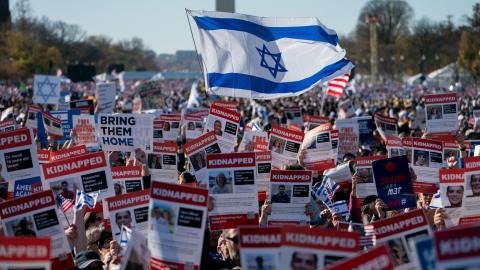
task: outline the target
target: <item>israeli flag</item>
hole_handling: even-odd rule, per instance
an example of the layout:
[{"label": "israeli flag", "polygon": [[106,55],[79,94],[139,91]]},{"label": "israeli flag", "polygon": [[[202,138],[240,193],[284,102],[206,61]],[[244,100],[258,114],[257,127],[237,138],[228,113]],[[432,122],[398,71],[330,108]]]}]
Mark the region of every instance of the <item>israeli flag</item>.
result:
[{"label": "israeli flag", "polygon": [[335,31],[327,28],[316,18],[270,18],[231,13],[198,11],[188,11],[196,23],[199,30],[200,42],[200,52],[202,57],[206,84],[209,93],[217,95],[258,99],[269,99],[300,95],[318,84],[350,72],[353,66],[351,62],[345,59],[346,51],[339,46],[338,37]]},{"label": "israeli flag", "polygon": [[434,194],[429,205],[430,208],[443,208],[443,204],[442,203],[440,190],[438,190],[437,193]]},{"label": "israeli flag", "polygon": [[78,210],[79,210],[85,205],[89,208],[91,209],[95,208],[96,203],[97,201],[98,193],[94,193],[90,194],[86,193],[87,192],[77,190],[76,197],[75,209]]}]

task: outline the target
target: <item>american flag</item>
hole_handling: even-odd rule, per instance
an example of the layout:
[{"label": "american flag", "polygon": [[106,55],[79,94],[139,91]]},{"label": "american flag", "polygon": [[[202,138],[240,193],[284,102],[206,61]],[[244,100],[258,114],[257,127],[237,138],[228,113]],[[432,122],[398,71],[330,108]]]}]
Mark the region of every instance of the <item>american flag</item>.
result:
[{"label": "american flag", "polygon": [[64,213],[65,212],[66,212],[74,206],[74,201],[70,199],[63,197],[59,192],[56,199],[58,207],[60,207]]},{"label": "american flag", "polygon": [[351,75],[347,73],[342,76],[337,77],[328,82],[328,88],[326,92],[326,94],[331,96],[338,97],[338,98],[342,96],[344,88],[345,88],[348,82],[350,76]]}]

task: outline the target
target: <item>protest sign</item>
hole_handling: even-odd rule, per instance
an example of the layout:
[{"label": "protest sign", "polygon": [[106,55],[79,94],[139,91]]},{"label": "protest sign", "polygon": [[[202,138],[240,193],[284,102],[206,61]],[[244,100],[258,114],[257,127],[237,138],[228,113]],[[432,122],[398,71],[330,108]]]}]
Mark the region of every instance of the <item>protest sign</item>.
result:
[{"label": "protest sign", "polygon": [[479,225],[460,227],[454,229],[435,232],[435,246],[437,261],[436,269],[444,270],[451,269],[478,269],[480,261],[480,249],[478,245],[478,233],[480,229]]},{"label": "protest sign", "polygon": [[365,230],[365,225],[362,223],[347,222],[343,221],[338,221],[336,230],[341,231],[356,232],[360,234],[360,246],[362,250],[370,248],[373,246],[373,237],[370,235],[367,236]]},{"label": "protest sign", "polygon": [[269,223],[307,223],[307,217],[304,212],[305,205],[310,202],[311,195],[310,191],[312,182],[312,171],[288,170],[272,170],[271,172],[269,197],[272,209],[272,213],[269,217]]},{"label": "protest sign", "polygon": [[181,121],[182,121],[181,114],[161,114],[159,120],[164,122],[163,123],[163,140],[166,141],[176,142],[178,137],[180,133],[180,129]]},{"label": "protest sign", "polygon": [[177,183],[177,155],[178,147],[175,142],[167,142],[163,143],[153,142],[153,152],[149,152],[147,156],[147,165],[150,170],[152,176],[152,180],[164,182]]},{"label": "protest sign", "polygon": [[416,257],[416,268],[423,270],[431,270],[436,269],[436,258],[434,246],[434,242],[432,237],[419,237],[414,240],[414,245],[413,250]]},{"label": "protest sign", "polygon": [[460,157],[460,150],[456,143],[452,140],[448,140],[450,141],[443,141],[443,163],[444,167],[448,167],[448,163],[447,162],[449,158],[454,157],[457,159]]},{"label": "protest sign", "polygon": [[399,156],[396,157],[378,160],[372,162],[373,175],[374,177],[378,195],[387,205],[389,210],[393,210],[405,208],[416,207],[416,196],[413,190],[413,185],[408,164],[407,156]]},{"label": "protest sign", "polygon": [[116,88],[116,84],[114,83],[97,83],[96,86],[96,91],[95,93],[98,109],[97,113],[112,113],[114,109],[115,105]]},{"label": "protest sign", "polygon": [[323,269],[336,263],[341,260],[355,256],[360,251],[359,238],[359,234],[355,232],[341,232],[332,230],[320,229],[311,229],[301,226],[284,226],[282,229],[281,265],[288,266],[292,269],[300,268],[302,265],[307,264],[313,269]]},{"label": "protest sign", "polygon": [[330,122],[330,118],[329,117],[319,116],[313,116],[307,115],[306,118],[304,125],[305,129],[305,132],[309,131],[319,126]]},{"label": "protest sign", "polygon": [[37,158],[40,164],[46,163],[50,161],[50,151],[45,149],[37,149]]},{"label": "protest sign", "polygon": [[51,262],[50,263],[51,245],[50,238],[44,237],[39,238],[25,237],[6,237],[0,236],[0,269],[11,270],[19,269],[50,270]]},{"label": "protest sign", "polygon": [[148,227],[149,212],[150,190],[148,189],[111,197],[105,199],[111,223],[112,233],[115,239],[120,243],[120,236],[122,225],[141,234],[146,236]]},{"label": "protest sign", "polygon": [[70,109],[75,109],[80,110],[81,114],[87,114],[93,115],[95,107],[94,106],[94,101],[91,99],[84,99],[80,100],[70,101]]},{"label": "protest sign", "polygon": [[56,210],[54,196],[51,191],[43,191],[32,195],[9,201],[0,204],[0,215],[4,229],[5,236],[11,236],[46,237],[50,237],[51,241],[51,250],[50,257],[52,264],[52,269],[66,269],[74,266],[73,262],[73,258],[70,252],[70,248],[62,226],[60,224]]},{"label": "protest sign", "polygon": [[47,112],[43,112],[43,124],[46,132],[48,136],[56,140],[62,140],[64,139],[63,134],[63,132],[61,124],[61,120],[55,117],[54,117]]},{"label": "protest sign", "polygon": [[338,143],[338,140],[335,140],[332,135],[331,125],[328,123],[319,126],[305,133],[304,139],[301,148],[304,154],[303,158],[303,162],[305,166],[308,170],[314,170],[319,171],[320,175],[325,169],[328,169],[334,167],[337,156],[337,151],[336,147]]},{"label": "protest sign", "polygon": [[435,141],[426,139],[416,138],[412,138],[412,143],[411,164],[412,168],[417,176],[418,182],[422,182],[432,184],[438,184],[438,174],[439,170],[443,165],[443,143],[439,141]]},{"label": "protest sign", "polygon": [[56,162],[63,159],[67,159],[76,156],[87,154],[87,149],[85,145],[76,145],[69,148],[59,150],[54,152],[50,152],[49,157],[49,161],[52,162]]},{"label": "protest sign", "polygon": [[239,229],[240,256],[242,268],[250,270],[259,269],[281,269],[280,262],[280,248],[282,243],[281,232],[281,227],[272,227],[268,228],[257,227],[241,226]]},{"label": "protest sign", "polygon": [[160,118],[155,118],[153,122],[153,141],[156,142],[164,142],[163,131],[163,127],[165,122],[159,119]]},{"label": "protest sign", "polygon": [[138,191],[143,190],[142,167],[140,164],[135,166],[129,166],[111,167],[111,173],[112,177],[115,196],[123,194],[130,193]]},{"label": "protest sign", "polygon": [[238,106],[236,102],[234,101],[217,100],[213,102],[212,105],[217,105],[215,106],[220,107],[228,109],[234,111],[238,111]]},{"label": "protest sign", "polygon": [[269,189],[270,176],[271,170],[271,164],[272,158],[271,151],[266,151],[264,152],[255,152],[256,166],[256,182],[255,180],[257,186],[258,196],[259,201],[264,201],[266,198],[266,194]]},{"label": "protest sign", "polygon": [[0,132],[9,131],[16,129],[16,124],[15,119],[9,118],[0,122]]},{"label": "protest sign", "polygon": [[73,123],[73,131],[76,136],[76,143],[85,145],[87,147],[98,146],[96,132],[95,120],[93,115],[73,115],[72,119]]},{"label": "protest sign", "polygon": [[396,136],[398,135],[397,128],[397,121],[395,118],[391,118],[386,116],[384,116],[378,113],[375,113],[374,117],[375,123],[377,127],[377,130],[382,138],[386,141],[389,136]]},{"label": "protest sign", "polygon": [[223,153],[233,152],[234,148],[237,138],[237,133],[240,122],[240,113],[227,109],[216,104],[212,104],[210,109],[210,113],[207,119],[206,125],[205,127],[207,132],[212,130],[218,138],[218,142]]},{"label": "protest sign", "polygon": [[377,195],[377,189],[375,184],[375,180],[373,175],[372,162],[378,160],[385,159],[387,156],[370,156],[366,157],[357,157],[355,160],[355,167],[356,173],[360,178],[362,180],[357,180],[356,187],[356,194],[357,198],[364,198],[370,195]]},{"label": "protest sign", "polygon": [[465,212],[464,215],[469,216],[480,216],[480,162],[477,164],[475,164],[475,160],[480,161],[480,158],[472,157],[474,158],[467,158],[468,169],[464,172],[463,199],[463,203],[462,207]]},{"label": "protest sign", "polygon": [[23,179],[41,175],[40,174],[38,164],[36,148],[34,144],[34,138],[30,129],[26,128],[22,128],[14,130],[0,133],[0,154],[1,176],[8,181],[13,181],[17,179]]},{"label": "protest sign", "polygon": [[66,140],[70,140],[70,134],[73,127],[73,115],[80,115],[80,111],[78,110],[64,110],[62,111],[50,111],[50,114],[54,117],[58,118],[61,122],[61,126],[63,133],[63,139]]},{"label": "protest sign", "polygon": [[395,269],[412,269],[415,265],[415,258],[411,248],[413,245],[416,238],[418,238],[431,235],[431,231],[430,226],[423,210],[421,209],[417,209],[403,214],[373,222],[373,223],[364,226],[368,236],[372,234],[375,245],[386,244],[392,257]]},{"label": "protest sign", "polygon": [[62,207],[66,220],[64,225],[70,224],[73,219],[74,210],[68,202],[76,202],[76,190],[80,190],[90,194],[98,193],[98,199],[100,200],[114,195],[113,186],[111,179],[110,166],[108,161],[105,156],[104,152],[94,152],[96,153],[87,154],[59,160],[56,162],[52,162],[42,165],[42,181],[44,190],[50,189],[54,192],[55,198],[58,205],[63,205],[67,204],[68,206]]},{"label": "protest sign", "polygon": [[148,246],[152,256],[151,265],[152,270],[169,268],[178,269],[199,269],[201,258],[206,222],[208,198],[208,190],[181,185],[171,184],[153,181],[151,190],[149,210],[148,241]]},{"label": "protest sign", "polygon": [[185,155],[189,158],[189,162],[194,172],[196,179],[199,184],[207,185],[208,177],[206,167],[206,154],[221,153],[221,150],[216,136],[213,131],[211,131],[197,138],[187,142],[184,147]]},{"label": "protest sign", "polygon": [[255,178],[256,174],[255,152],[246,152],[244,153],[233,153],[207,154],[208,188],[210,197],[213,202],[214,208],[209,211],[209,228],[212,230],[235,228],[240,225],[258,224],[258,196]]},{"label": "protest sign", "polygon": [[268,149],[272,151],[272,167],[276,169],[280,169],[285,164],[292,164],[297,162],[297,155],[299,151],[304,138],[304,132],[292,130],[273,125],[270,134],[269,146]]},{"label": "protest sign", "polygon": [[295,125],[301,127],[304,125],[302,113],[300,107],[285,107],[283,110],[286,116],[287,120],[286,124],[289,125]]},{"label": "protest sign", "polygon": [[244,132],[244,135],[241,142],[239,146],[238,152],[247,152],[268,151],[268,136],[267,132],[256,130],[258,131],[254,131],[248,130]]},{"label": "protest sign", "polygon": [[198,137],[202,135],[203,129],[203,121],[202,117],[188,114],[184,116],[184,122],[185,136],[187,140],[190,140]]},{"label": "protest sign", "polygon": [[397,156],[406,155],[406,151],[404,147],[401,139],[395,136],[388,136],[386,142],[386,146],[389,158]]},{"label": "protest sign", "polygon": [[33,103],[42,104],[51,104],[55,105],[59,103],[60,93],[60,89],[61,87],[59,78],[55,76],[35,75],[34,78],[34,83]]},{"label": "protest sign", "polygon": [[30,105],[28,108],[27,117],[25,127],[32,129],[34,134],[37,132],[38,124],[38,119],[37,121],[38,115],[38,113],[41,113],[43,108],[38,105]]},{"label": "protest sign", "polygon": [[42,183],[41,178],[40,176],[36,176],[34,177],[22,179],[19,179],[12,181],[8,188],[11,193],[12,191],[13,197],[14,199],[27,196],[36,193],[43,191],[43,187]]},{"label": "protest sign", "polygon": [[338,147],[338,160],[341,160],[345,154],[350,153],[356,153],[362,146],[368,150],[373,142],[373,136],[372,134],[374,126],[372,118],[368,116],[369,117],[359,117],[348,119],[341,119],[337,120],[335,124],[338,131],[339,136]]},{"label": "protest sign", "polygon": [[465,140],[465,144],[468,155],[470,157],[476,156],[475,153],[475,151],[476,147],[480,145],[480,140]]},{"label": "protest sign", "polygon": [[427,132],[434,136],[437,135],[450,135],[455,133],[458,129],[458,120],[457,97],[456,93],[448,93],[446,94],[440,94],[426,95],[424,96],[426,112],[426,126]]},{"label": "protest sign", "polygon": [[449,227],[457,225],[460,217],[464,214],[462,210],[465,189],[464,185],[465,179],[464,177],[465,171],[464,169],[441,169],[439,173],[440,178],[439,181],[440,185],[440,189],[441,201],[446,213],[447,217],[445,220],[445,225]]},{"label": "protest sign", "polygon": [[97,129],[100,144],[103,150],[115,151],[119,150],[122,151],[132,151],[137,148],[148,151],[152,150],[153,146],[153,116],[144,114],[117,114],[113,115],[103,114],[99,114],[98,118]]},{"label": "protest sign", "polygon": [[350,99],[346,99],[338,104],[338,119],[346,119],[355,116],[355,108],[351,100]]},{"label": "protest sign", "polygon": [[362,269],[389,270],[393,270],[393,263],[391,259],[390,255],[385,245],[381,245],[381,246],[371,249],[366,252],[359,254],[355,257],[345,260],[328,268],[328,270],[351,270]]}]

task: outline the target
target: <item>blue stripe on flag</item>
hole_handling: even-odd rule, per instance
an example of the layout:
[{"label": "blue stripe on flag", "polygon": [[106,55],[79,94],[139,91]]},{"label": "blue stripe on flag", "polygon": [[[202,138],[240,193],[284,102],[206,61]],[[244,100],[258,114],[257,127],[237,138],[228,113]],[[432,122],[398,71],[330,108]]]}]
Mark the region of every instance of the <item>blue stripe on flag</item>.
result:
[{"label": "blue stripe on flag", "polygon": [[228,73],[224,74],[220,73],[207,73],[208,79],[208,87],[218,87],[251,90],[260,93],[268,94],[287,93],[291,93],[301,91],[310,87],[322,79],[331,75],[351,62],[346,59],[342,59],[325,67],[321,70],[310,77],[297,81],[277,83],[260,77],[239,73]]},{"label": "blue stripe on flag", "polygon": [[267,27],[245,20],[230,18],[218,18],[203,16],[193,16],[199,28],[206,30],[218,30],[222,29],[227,30],[232,30],[246,32],[256,36],[268,42],[284,38],[307,40],[330,43],[335,46],[338,44],[338,36],[335,34],[330,34],[325,31],[325,29],[318,25],[282,27]]}]

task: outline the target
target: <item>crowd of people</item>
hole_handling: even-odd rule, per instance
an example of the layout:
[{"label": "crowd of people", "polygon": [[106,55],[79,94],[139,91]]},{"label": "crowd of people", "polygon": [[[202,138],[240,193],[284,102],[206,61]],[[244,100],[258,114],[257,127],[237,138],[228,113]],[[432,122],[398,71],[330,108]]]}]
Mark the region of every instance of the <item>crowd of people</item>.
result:
[{"label": "crowd of people", "polygon": [[[418,137],[429,138],[430,134],[424,130],[424,124],[416,121],[418,115],[425,115],[424,93],[440,93],[449,89],[437,89],[418,86],[408,89],[399,84],[381,84],[375,85],[357,82],[354,90],[347,89],[341,99],[329,97],[323,100],[321,88],[316,88],[297,97],[285,98],[264,101],[244,99],[228,99],[236,102],[242,118],[239,135],[235,144],[236,152],[242,140],[243,133],[254,123],[267,133],[273,125],[286,126],[288,117],[283,109],[287,107],[300,107],[303,116],[328,116],[333,127],[339,114],[338,104],[347,99],[351,100],[355,108],[355,116],[372,116],[376,113],[397,119],[398,137]],[[129,212],[116,214],[116,220],[111,220],[111,225],[105,222],[105,218],[101,210],[96,212],[78,211],[76,222],[65,231],[75,257],[75,264],[78,269],[118,269],[120,262],[120,244],[115,241],[109,226],[131,226],[132,217]],[[365,181],[365,175],[359,173],[352,176],[348,183],[335,192],[333,202],[344,200],[349,204],[349,213],[345,216],[331,213],[324,203],[312,201],[304,206],[303,213],[310,221],[309,227],[337,230],[339,222],[348,222],[368,224],[413,210],[407,209],[388,211],[385,202],[375,195],[367,196],[360,205],[356,205],[356,189],[359,182]],[[238,229],[229,229],[221,231],[211,231],[207,229],[202,252],[201,269],[241,269]],[[460,157],[453,156],[448,159],[448,168],[459,168],[460,159],[465,156],[465,140],[480,140],[480,124],[473,120],[473,109],[480,109],[480,97],[478,88],[465,89],[458,86],[456,90],[458,99],[458,115],[459,129],[455,138],[457,147],[461,152]],[[181,113],[186,110],[189,90],[186,80],[163,79],[155,94],[144,94],[142,98],[144,109],[157,108],[164,112]],[[19,127],[25,125],[28,107],[32,104],[33,89],[31,85],[22,89],[12,85],[0,85],[0,110],[8,113],[2,113],[3,120],[13,116]],[[135,152],[112,151],[107,153],[111,167],[134,165],[142,165],[142,187],[147,190],[155,180],[152,176],[148,165],[147,154],[138,148]],[[197,181],[182,147],[186,144],[185,132],[180,132],[177,139],[178,148],[177,181],[180,185],[196,186]],[[446,212],[441,208],[431,208],[430,203],[434,194],[417,193],[417,208],[424,209],[432,230],[445,230]],[[340,157],[338,165],[351,162],[354,169],[354,158],[387,154],[386,147],[378,132],[374,131],[372,135],[374,139],[369,148],[359,147],[357,152],[347,153]],[[65,83],[63,87],[71,101],[83,99],[94,99],[95,83]],[[118,92],[115,109],[119,113],[129,113],[132,109],[130,104],[143,83],[132,83],[132,91]],[[316,269],[316,257],[306,257],[302,254],[295,254],[288,269]],[[267,199],[259,202],[259,217],[258,226],[265,227],[272,212],[272,202]],[[49,137],[49,145],[38,144],[37,148],[55,151],[75,146],[75,134],[71,133],[71,140],[61,144]],[[220,173],[216,177],[212,193],[230,193],[232,188],[227,182],[224,174]],[[169,212],[157,207],[154,218],[160,220],[153,225],[169,230]],[[285,191],[285,186],[280,185],[277,191],[271,196],[273,203],[290,202],[291,198]],[[453,187],[446,191],[452,207],[456,205],[464,192]],[[302,151],[300,151],[295,164],[285,164],[282,169],[289,170],[305,170]],[[203,99],[199,107],[208,108],[212,101],[222,98],[202,94]],[[61,194],[64,198],[73,198],[74,194],[68,188],[68,183],[64,182]],[[480,178],[476,177],[472,184],[472,189],[475,195],[480,192]],[[314,177],[312,186],[322,182],[323,176],[319,171]],[[271,150],[277,152],[284,148],[280,141]],[[223,132],[219,121],[215,126],[215,134]],[[420,157],[414,162],[421,167],[426,157]],[[258,269],[262,269],[263,258],[259,257],[257,261]],[[115,186],[115,194],[122,194],[121,186]],[[5,188],[0,194],[3,200],[7,200]],[[54,110],[54,106],[43,106],[45,111]],[[209,201],[209,208],[213,209],[215,202]],[[161,169],[160,164],[153,169]],[[412,170],[412,175],[415,181],[415,174]],[[316,207],[321,210],[319,215]]]}]

